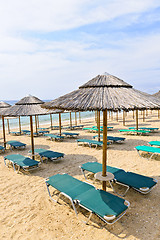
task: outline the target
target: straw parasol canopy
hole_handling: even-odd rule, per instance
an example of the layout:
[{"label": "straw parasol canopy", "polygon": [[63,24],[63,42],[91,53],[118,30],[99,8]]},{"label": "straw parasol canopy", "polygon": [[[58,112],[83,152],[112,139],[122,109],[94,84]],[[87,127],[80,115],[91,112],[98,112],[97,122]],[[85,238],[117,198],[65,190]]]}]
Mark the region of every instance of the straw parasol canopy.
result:
[{"label": "straw parasol canopy", "polygon": [[105,73],[106,74],[96,76],[96,77],[89,81],[85,84],[79,87],[79,89],[72,92],[56,99],[52,101],[45,103],[43,106],[47,108],[52,108],[72,110],[81,111],[89,111],[87,110],[94,111],[99,110],[103,111],[107,109],[111,111],[116,111],[125,110],[125,111],[137,109],[141,110],[146,108],[150,109],[154,109],[159,108],[158,102],[152,97],[148,98],[148,96],[144,93],[135,89],[129,84],[118,78],[112,75]]},{"label": "straw parasol canopy", "polygon": [[3,111],[10,107],[11,107],[11,105],[3,101],[0,101],[0,115],[2,115]]},{"label": "straw parasol canopy", "polygon": [[152,95],[152,96],[157,98],[160,99],[160,89],[158,92]]},{"label": "straw parasol canopy", "polygon": [[102,171],[101,176],[103,190],[106,190],[106,179],[109,175],[106,170],[107,164],[107,110],[114,111],[118,111],[123,110],[127,111],[136,109],[137,116],[138,114],[138,109],[156,109],[160,108],[160,106],[155,99],[151,97],[149,98],[141,92],[133,88],[131,85],[116,77],[107,73],[97,76],[86,83],[79,87],[79,89],[67,94],[47,103],[43,104],[43,107],[51,109],[57,108],[57,109],[77,111],[103,111],[103,148]]},{"label": "straw parasol canopy", "polygon": [[[29,96],[23,98],[14,105],[9,108],[3,112],[3,115],[6,116],[13,116],[11,117],[20,116],[29,116],[30,118],[31,139],[32,153],[32,157],[34,160],[34,148],[33,131],[33,125],[32,116],[43,115],[45,115],[53,113],[59,113],[63,111],[59,110],[49,110],[41,108],[41,106],[44,102],[38,98],[34,96],[29,95]],[[5,144],[5,138],[4,140],[4,146]]]}]

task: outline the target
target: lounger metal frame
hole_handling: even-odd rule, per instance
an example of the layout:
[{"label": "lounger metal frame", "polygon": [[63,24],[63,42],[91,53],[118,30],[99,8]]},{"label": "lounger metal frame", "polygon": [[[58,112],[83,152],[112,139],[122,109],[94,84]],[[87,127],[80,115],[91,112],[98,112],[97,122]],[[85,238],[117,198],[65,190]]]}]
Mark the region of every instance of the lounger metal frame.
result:
[{"label": "lounger metal frame", "polygon": [[[79,206],[90,212],[90,214],[87,220],[88,221],[82,221],[87,225],[90,220],[93,214],[94,214],[100,218],[101,220],[107,224],[111,225],[118,221],[122,216],[126,214],[127,209],[116,218],[116,216],[114,215],[110,217],[104,216],[104,218],[103,218],[96,213],[91,211],[91,210],[81,204],[80,203],[78,199],[76,200],[72,200],[72,198],[70,196],[63,192],[59,192],[59,196],[58,196],[57,200],[53,199],[53,197],[52,197],[49,189],[49,185],[50,187],[51,185],[47,183],[47,180],[50,178],[46,178],[45,182],[46,184],[47,189],[50,199],[56,203],[58,203],[59,200],[61,195],[62,195],[69,199],[71,203],[77,217],[78,217],[78,215],[77,210],[75,205],[77,204]],[[126,200],[125,199],[124,203],[128,208],[130,205],[130,203]],[[89,184],[93,186],[93,185],[87,182],[87,184]],[[58,192],[57,188],[54,192],[57,190]],[[113,222],[110,222],[111,221]]]}]

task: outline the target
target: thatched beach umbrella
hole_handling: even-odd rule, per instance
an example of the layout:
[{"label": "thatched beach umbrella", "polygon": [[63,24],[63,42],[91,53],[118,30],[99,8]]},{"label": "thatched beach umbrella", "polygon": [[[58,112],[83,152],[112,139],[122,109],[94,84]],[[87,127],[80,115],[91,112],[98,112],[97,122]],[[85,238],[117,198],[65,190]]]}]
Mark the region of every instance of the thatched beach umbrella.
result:
[{"label": "thatched beach umbrella", "polygon": [[135,109],[137,113],[140,109],[156,109],[160,108],[160,104],[157,103],[154,99],[148,97],[141,92],[135,89],[129,84],[118,78],[112,75],[104,73],[106,74],[96,76],[96,77],[89,81],[85,84],[79,87],[79,89],[44,104],[43,107],[51,109],[57,108],[57,109],[77,111],[103,111],[103,146],[102,175],[101,179],[103,182],[103,190],[106,190],[106,176],[110,176],[109,175],[106,170],[107,164],[107,110],[114,111],[120,111],[122,110],[127,111]]},{"label": "thatched beach umbrella", "polygon": [[[11,105],[3,101],[1,101],[0,104],[0,114],[2,118],[2,123],[3,133],[3,137],[5,143],[5,124],[4,119],[3,112],[10,107],[11,107]],[[9,127],[9,122],[8,125]]]},{"label": "thatched beach umbrella", "polygon": [[[50,111],[46,109],[41,108],[41,106],[44,102],[38,98],[34,96],[29,95],[29,96],[23,98],[14,105],[12,106],[8,109],[3,112],[3,116],[29,116],[30,118],[30,125],[31,137],[32,155],[33,160],[34,158],[34,146],[33,129],[33,121],[32,117],[34,116],[41,115],[46,115],[51,113],[60,112],[61,112],[60,110],[54,111]],[[3,144],[6,146],[6,143]]]}]

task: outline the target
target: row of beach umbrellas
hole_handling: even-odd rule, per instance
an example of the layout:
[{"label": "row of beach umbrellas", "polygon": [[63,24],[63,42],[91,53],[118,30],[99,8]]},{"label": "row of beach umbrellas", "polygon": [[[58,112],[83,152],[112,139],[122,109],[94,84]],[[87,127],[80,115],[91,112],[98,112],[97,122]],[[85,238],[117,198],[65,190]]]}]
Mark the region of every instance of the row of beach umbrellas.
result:
[{"label": "row of beach umbrellas", "polygon": [[78,89],[56,99],[45,103],[36,97],[30,96],[21,99],[19,102],[3,111],[2,116],[2,123],[4,120],[4,116],[10,116],[14,117],[21,116],[29,116],[30,118],[31,139],[32,151],[32,155],[34,158],[34,149],[33,130],[33,126],[32,117],[36,115],[43,115],[65,111],[94,111],[103,112],[103,146],[102,169],[101,177],[102,181],[102,189],[106,191],[106,182],[105,180],[108,174],[107,171],[107,111],[125,111],[136,110],[136,124],[138,128],[138,110],[153,109],[160,109],[160,103],[159,99],[153,97],[143,92],[139,91],[135,89],[131,85],[116,77],[107,73],[105,73],[97,76],[81,86]]}]

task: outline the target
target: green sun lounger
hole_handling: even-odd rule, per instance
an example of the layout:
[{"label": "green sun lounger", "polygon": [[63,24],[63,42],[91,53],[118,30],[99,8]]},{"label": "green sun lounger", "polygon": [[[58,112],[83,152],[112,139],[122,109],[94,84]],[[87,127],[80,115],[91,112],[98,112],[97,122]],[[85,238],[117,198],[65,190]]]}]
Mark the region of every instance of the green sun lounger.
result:
[{"label": "green sun lounger", "polygon": [[[39,167],[39,162],[19,154],[11,154],[13,155],[8,155],[4,157],[4,162],[6,167],[7,165],[6,161],[8,160],[13,165],[14,171],[18,173],[21,168],[25,171],[29,171],[34,170]],[[17,172],[16,170],[16,166],[18,167]]]},{"label": "green sun lounger", "polygon": [[160,147],[160,141],[151,141],[148,143],[152,146],[155,146]]},{"label": "green sun lounger", "polygon": [[[153,132],[155,132],[159,130],[159,128],[145,127],[140,127],[137,129],[141,130],[147,130]],[[129,129],[134,130],[137,128],[134,127],[129,127]]]},{"label": "green sun lounger", "polygon": [[151,159],[152,157],[153,156],[159,154],[160,154],[160,148],[153,147],[149,146],[141,145],[143,146],[136,146],[135,148],[137,151],[140,157],[141,157],[143,156],[139,153],[141,152],[145,152],[150,154],[150,157],[146,157],[147,159]]},{"label": "green sun lounger", "polygon": [[[107,141],[110,141],[116,143],[123,143],[125,139],[126,138],[120,137],[107,136]],[[93,139],[98,138],[98,135],[94,135],[96,136],[93,136]],[[103,135],[100,135],[100,138],[103,139]]]},{"label": "green sun lounger", "polygon": [[41,127],[37,128],[38,131],[45,130],[49,130],[50,127]]},{"label": "green sun lounger", "polygon": [[4,147],[0,145],[0,151],[4,152],[5,150],[5,148]]},{"label": "green sun lounger", "polygon": [[[86,130],[90,132],[98,132],[98,128],[90,127],[86,127],[82,129],[85,130]],[[100,132],[103,132],[103,129],[100,129]]]},{"label": "green sun lounger", "polygon": [[[98,146],[102,147],[103,146],[103,142],[101,141],[92,140],[88,139],[77,139],[77,143],[79,146],[79,143],[85,144],[89,145],[90,148],[93,146],[99,147]],[[111,144],[107,142],[107,145]]]},{"label": "green sun lounger", "polygon": [[74,133],[66,132],[61,133],[67,137],[73,138],[78,136],[80,134],[78,133]]},{"label": "green sun lounger", "polygon": [[12,140],[10,141],[7,142],[7,143],[10,147],[12,149],[22,149],[20,148],[24,149],[26,146],[26,144],[18,141]]},{"label": "green sun lounger", "polygon": [[[111,126],[107,126],[107,130],[113,130],[113,127]],[[94,128],[98,129],[97,126],[92,126],[92,128]],[[103,126],[100,126],[101,131],[103,131]]]},{"label": "green sun lounger", "polygon": [[141,135],[146,135],[152,131],[144,130],[138,130],[126,129],[122,129],[117,131],[122,132],[128,134],[135,134],[138,135],[136,134]]},{"label": "green sun lounger", "polygon": [[[58,160],[58,161],[63,158],[64,158],[64,153],[57,152],[53,151],[40,148],[36,149],[34,149],[34,152],[40,156],[41,160],[42,163],[44,159],[50,160],[54,162]],[[28,152],[31,153],[31,151]]]},{"label": "green sun lounger", "polygon": [[[131,172],[127,172],[122,169],[117,168],[109,166],[107,166],[107,172],[112,172],[110,173],[114,174],[114,178],[113,182],[114,182],[121,185],[126,187],[126,190],[123,195],[124,196],[130,188],[132,188],[143,194],[146,194],[150,192],[157,183],[157,180],[153,179],[154,178],[144,176],[142,175]],[[86,180],[87,180],[86,176],[85,175],[85,171],[91,172],[93,173],[102,172],[102,164],[101,164],[97,162],[89,162],[82,164],[80,167],[83,174]],[[110,181],[110,184],[114,191],[116,190],[113,188],[112,181]]]},{"label": "green sun lounger", "polygon": [[51,134],[45,134],[43,135],[47,137],[51,140],[55,139],[54,140],[56,141],[57,140],[63,140],[64,138],[64,136],[62,136]]},{"label": "green sun lounger", "polygon": [[[107,224],[113,224],[125,214],[130,204],[129,202],[121,198],[110,193],[106,192],[102,190],[94,189],[96,188],[92,185],[74,178],[71,176],[67,174],[58,174],[53,176],[46,179],[46,184],[48,192],[50,197],[54,202],[58,202],[59,199],[61,195],[67,197],[70,201],[77,216],[76,204],[77,205],[78,205],[85,209],[89,211],[90,213],[89,217],[86,223],[88,223],[91,218],[92,214],[96,215]],[[49,187],[51,186],[58,191],[60,191],[59,196],[57,200],[54,199],[51,195]]]}]

